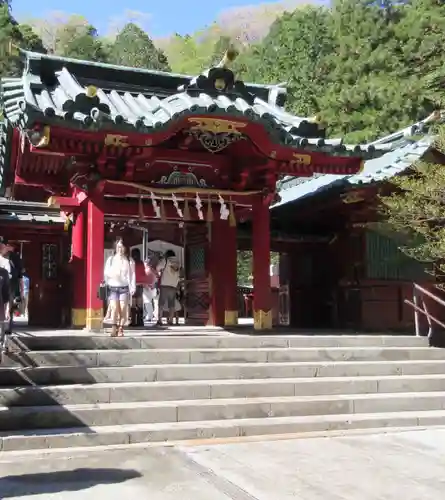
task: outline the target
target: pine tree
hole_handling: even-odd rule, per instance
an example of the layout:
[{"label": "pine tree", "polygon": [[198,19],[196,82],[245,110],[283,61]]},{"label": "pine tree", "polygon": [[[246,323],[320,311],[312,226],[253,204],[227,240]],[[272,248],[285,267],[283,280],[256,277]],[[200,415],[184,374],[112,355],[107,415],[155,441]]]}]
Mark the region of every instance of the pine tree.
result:
[{"label": "pine tree", "polygon": [[114,42],[110,48],[109,58],[112,63],[119,65],[163,71],[170,71],[170,67],[166,56],[162,50],[156,48],[149,36],[139,27],[133,23],[127,23],[117,36]]},{"label": "pine tree", "polygon": [[415,164],[408,175],[398,176],[391,179],[394,190],[390,195],[380,197],[380,211],[383,218],[380,227],[400,244],[400,249],[409,256],[425,263],[434,263],[441,276],[445,276],[444,256],[445,252],[445,170],[443,164],[443,160],[445,152],[445,126],[441,126],[435,146],[436,156],[441,163],[421,161]]},{"label": "pine tree", "polygon": [[442,61],[445,50],[445,4],[442,0],[412,0],[400,7],[402,15],[395,31],[401,56],[404,62],[400,77],[408,80],[414,78],[421,82],[425,100],[436,103],[443,103],[443,89],[445,82],[445,66]]}]

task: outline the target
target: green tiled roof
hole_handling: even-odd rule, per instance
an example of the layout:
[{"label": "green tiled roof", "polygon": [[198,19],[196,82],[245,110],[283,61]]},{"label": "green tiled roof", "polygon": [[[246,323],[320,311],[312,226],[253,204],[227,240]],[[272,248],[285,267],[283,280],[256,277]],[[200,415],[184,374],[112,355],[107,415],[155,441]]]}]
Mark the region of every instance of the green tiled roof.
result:
[{"label": "green tiled roof", "polygon": [[308,178],[286,178],[277,184],[281,200],[274,205],[272,209],[276,208],[305,199],[314,197],[334,188],[346,188],[351,186],[364,185],[387,180],[406,171],[428,151],[435,143],[434,126],[445,123],[445,112],[434,113],[423,120],[402,129],[388,136],[381,138],[371,144],[391,144],[390,150],[378,158],[367,160],[362,171],[356,174],[350,175],[315,174]]},{"label": "green tiled roof", "polygon": [[[221,117],[243,117],[262,124],[276,143],[334,155],[361,157],[365,159],[378,157],[390,150],[391,145],[385,144],[353,145],[344,144],[342,139],[326,139],[324,131],[313,120],[295,116],[287,112],[279,105],[286,90],[279,86],[246,84],[235,80],[232,72],[224,68],[213,68],[207,73],[195,78],[189,76],[108,65],[62,58],[23,51],[25,69],[22,78],[6,78],[2,80],[3,113],[13,127],[30,128],[36,122],[56,125],[67,128],[101,129],[147,133],[161,131],[168,128],[174,120],[195,114],[211,114]],[[232,80],[231,87],[224,91],[215,90],[212,79],[216,76]],[[93,85],[98,91],[90,98],[86,89]]]}]

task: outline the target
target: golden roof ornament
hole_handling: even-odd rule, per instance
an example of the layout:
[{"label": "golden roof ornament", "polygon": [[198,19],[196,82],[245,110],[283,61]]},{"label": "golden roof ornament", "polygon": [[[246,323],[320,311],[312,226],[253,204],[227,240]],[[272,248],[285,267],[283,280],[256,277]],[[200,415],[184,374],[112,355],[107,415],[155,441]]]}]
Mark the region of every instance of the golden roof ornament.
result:
[{"label": "golden roof ornament", "polygon": [[216,67],[226,69],[230,68],[230,67],[238,56],[239,55],[239,51],[232,46],[228,49],[226,51],[223,57],[220,62]]}]

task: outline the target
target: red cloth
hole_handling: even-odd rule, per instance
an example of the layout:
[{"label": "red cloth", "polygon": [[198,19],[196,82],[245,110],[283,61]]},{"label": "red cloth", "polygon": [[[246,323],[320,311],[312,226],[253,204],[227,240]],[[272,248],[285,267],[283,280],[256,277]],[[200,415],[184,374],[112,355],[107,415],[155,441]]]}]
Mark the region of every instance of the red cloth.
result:
[{"label": "red cloth", "polygon": [[144,265],[142,262],[137,262],[135,265],[135,272],[136,284],[146,284],[147,278]]},{"label": "red cloth", "polygon": [[152,287],[154,286],[158,278],[157,273],[151,267],[147,267],[147,271],[143,262],[139,262],[135,264],[136,285],[146,285]]}]

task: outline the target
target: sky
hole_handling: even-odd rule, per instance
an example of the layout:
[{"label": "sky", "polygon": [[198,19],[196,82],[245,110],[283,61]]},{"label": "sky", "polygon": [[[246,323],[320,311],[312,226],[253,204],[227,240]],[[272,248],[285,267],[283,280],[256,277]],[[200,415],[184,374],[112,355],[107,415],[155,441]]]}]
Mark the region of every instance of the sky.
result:
[{"label": "sky", "polygon": [[154,37],[163,37],[176,32],[183,34],[190,33],[209,24],[217,17],[220,12],[233,7],[262,4],[267,2],[259,0],[129,0],[122,2],[116,0],[77,0],[64,3],[59,0],[46,0],[40,3],[33,0],[12,0],[12,11],[15,18],[21,21],[32,18],[47,18],[49,12],[56,11],[83,15],[96,27],[101,35],[105,35],[111,26],[124,19],[134,18]]}]

